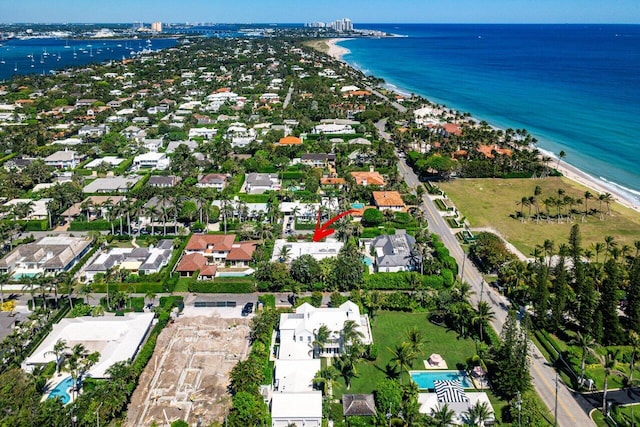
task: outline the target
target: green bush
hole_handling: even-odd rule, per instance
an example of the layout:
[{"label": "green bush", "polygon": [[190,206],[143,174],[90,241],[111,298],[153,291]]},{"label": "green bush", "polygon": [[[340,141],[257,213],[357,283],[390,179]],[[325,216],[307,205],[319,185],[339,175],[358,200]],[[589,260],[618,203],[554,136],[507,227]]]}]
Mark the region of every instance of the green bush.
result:
[{"label": "green bush", "polygon": [[90,314],[92,310],[92,306],[85,304],[78,304],[74,306],[74,307],[69,313],[69,317],[80,317],[85,316]]},{"label": "green bush", "polygon": [[70,223],[69,228],[70,231],[110,231],[112,227],[112,223],[114,229],[119,227],[119,221],[114,221],[110,222],[105,220],[95,220],[90,222],[86,221],[75,220]]},{"label": "green bush", "polygon": [[300,171],[286,171],[281,174],[281,178],[285,180],[296,180],[301,179],[305,177],[305,173]]},{"label": "green bush", "polygon": [[264,308],[275,308],[276,300],[274,295],[272,294],[263,294],[258,297],[258,301],[263,304]]},{"label": "green bush", "polygon": [[130,168],[133,163],[133,157],[130,157],[122,162],[116,167],[113,170],[114,174],[117,175],[122,175]]},{"label": "green bush", "polygon": [[49,227],[48,220],[44,219],[46,220],[30,220],[25,222],[24,227],[24,231],[44,231],[48,230]]},{"label": "green bush", "polygon": [[195,280],[189,283],[188,288],[189,292],[200,293],[252,293],[256,290],[253,282],[240,281],[236,282],[219,282],[217,278],[213,281],[199,281]]}]

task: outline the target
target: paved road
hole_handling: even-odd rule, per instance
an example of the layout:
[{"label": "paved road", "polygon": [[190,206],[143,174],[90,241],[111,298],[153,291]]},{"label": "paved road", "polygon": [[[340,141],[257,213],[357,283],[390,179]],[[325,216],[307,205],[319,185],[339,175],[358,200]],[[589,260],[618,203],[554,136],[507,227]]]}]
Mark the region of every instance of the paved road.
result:
[{"label": "paved road", "polygon": [[[475,293],[471,297],[471,301],[474,306],[481,300],[489,302],[495,314],[492,325],[496,331],[500,332],[506,319],[510,303],[494,289],[485,285],[483,276],[480,272],[472,263],[468,261],[458,241],[442,217],[429,195],[424,194],[422,207],[426,214],[430,231],[440,236],[441,240],[461,267],[464,280],[470,284]],[[548,365],[539,350],[532,343],[531,372],[534,387],[548,408],[553,414],[555,406],[556,373],[554,369]],[[567,427],[595,425],[581,407],[573,396],[571,391],[563,384],[559,382],[558,389],[558,425]],[[399,159],[398,167],[408,186],[414,188],[422,184],[414,172],[407,165],[404,159]],[[390,140],[390,135],[383,130],[387,120],[382,120],[376,124],[382,138]]]},{"label": "paved road", "polygon": [[283,103],[283,110],[287,108],[287,107],[290,102],[294,87],[293,88],[293,84],[291,84],[287,94]]},{"label": "paved road", "polygon": [[387,97],[381,93],[370,87],[366,87],[366,90],[370,92],[374,95],[391,103],[393,107],[397,109],[399,112],[403,113],[407,112],[407,108],[397,102],[391,100]]}]

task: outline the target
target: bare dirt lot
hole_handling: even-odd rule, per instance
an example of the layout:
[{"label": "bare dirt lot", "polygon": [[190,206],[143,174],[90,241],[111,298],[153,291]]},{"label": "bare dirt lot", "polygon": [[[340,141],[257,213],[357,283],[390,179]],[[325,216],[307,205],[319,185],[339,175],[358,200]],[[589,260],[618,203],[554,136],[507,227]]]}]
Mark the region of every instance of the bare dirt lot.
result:
[{"label": "bare dirt lot", "polygon": [[222,422],[231,405],[231,398],[227,391],[229,372],[238,361],[246,358],[248,351],[249,320],[222,318],[212,310],[205,310],[202,317],[193,312],[180,317],[166,327],[159,336],[154,354],[142,375],[138,386],[133,395],[125,426],[149,426],[155,421],[160,425],[180,419],[184,420],[191,425],[209,425],[214,422]]}]

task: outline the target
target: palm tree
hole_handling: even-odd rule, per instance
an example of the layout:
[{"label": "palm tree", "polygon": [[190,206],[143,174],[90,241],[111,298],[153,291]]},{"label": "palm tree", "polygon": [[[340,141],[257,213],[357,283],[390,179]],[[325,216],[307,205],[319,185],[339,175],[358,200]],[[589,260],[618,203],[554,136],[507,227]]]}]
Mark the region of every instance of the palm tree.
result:
[{"label": "palm tree", "polygon": [[630,363],[629,365],[630,373],[628,381],[629,385],[632,386],[636,360],[638,352],[640,351],[640,334],[634,331],[629,331],[629,342],[632,348]]},{"label": "palm tree", "polygon": [[68,346],[65,340],[59,338],[54,345],[51,351],[46,352],[45,355],[54,354],[56,358],[56,369],[59,374],[62,367],[62,358],[68,349]]},{"label": "palm tree", "polygon": [[356,373],[355,363],[354,359],[349,355],[345,353],[338,358],[334,360],[334,365],[340,374],[344,379],[347,390],[350,389],[351,379],[356,376],[357,372]]},{"label": "palm tree", "polygon": [[88,300],[90,295],[93,290],[93,284],[90,282],[88,282],[83,284],[81,288],[80,287],[79,295],[83,296],[85,300],[85,304],[89,304]]},{"label": "palm tree", "polygon": [[155,300],[156,296],[156,294],[153,290],[149,289],[146,293],[145,295],[145,299],[150,301],[150,302],[152,305]]},{"label": "palm tree", "polygon": [[477,401],[475,405],[471,406],[465,414],[466,422],[470,425],[481,427],[484,427],[485,423],[490,420],[494,419],[494,414],[492,410],[486,402]]},{"label": "palm tree", "polygon": [[278,254],[278,255],[280,262],[286,263],[290,258],[291,256],[291,249],[289,246],[283,245],[280,250]]},{"label": "palm tree", "polygon": [[409,345],[410,343],[411,351],[415,354],[419,354],[422,350],[422,346],[425,340],[423,332],[417,327],[415,326],[406,331],[406,335]]},{"label": "palm tree", "polygon": [[318,330],[314,331],[314,339],[312,343],[313,351],[313,357],[319,357],[324,350],[325,346],[329,340],[331,332],[326,325],[322,325]]},{"label": "palm tree", "polygon": [[608,388],[608,380],[609,376],[613,373],[620,373],[615,368],[616,364],[616,360],[619,354],[620,350],[616,349],[615,351],[611,350],[607,350],[607,352],[604,356],[600,356],[600,360],[604,369],[604,386],[603,390],[602,411],[603,414],[606,418],[606,399]]},{"label": "palm tree", "polygon": [[587,333],[577,332],[576,336],[570,343],[570,344],[578,346],[581,348],[581,371],[580,380],[584,380],[586,359],[588,353],[593,353],[593,347],[596,341]]},{"label": "palm tree", "polygon": [[[409,371],[415,361],[416,355],[412,350],[411,344],[403,341],[400,345],[396,345],[394,350],[389,349],[394,356],[389,360],[399,367],[401,371]],[[400,380],[402,384],[402,375]]]},{"label": "palm tree", "polygon": [[313,384],[322,387],[323,395],[329,399],[327,400],[331,400],[333,386],[338,377],[339,373],[334,366],[330,365],[318,371],[313,379]]},{"label": "palm tree", "polygon": [[585,216],[588,215],[589,212],[588,207],[588,200],[592,199],[593,198],[593,194],[589,191],[586,191],[584,194],[585,215]]},{"label": "palm tree", "polygon": [[350,347],[359,344],[364,337],[363,333],[357,329],[359,327],[354,320],[348,320],[344,322],[342,331],[341,332],[342,343],[345,348]]},{"label": "palm tree", "polygon": [[480,341],[483,342],[483,331],[486,326],[495,318],[495,313],[491,310],[491,306],[485,301],[479,301],[477,306],[477,310],[471,320],[472,324],[478,325],[480,334]]},{"label": "palm tree", "polygon": [[431,410],[430,415],[433,419],[433,425],[436,427],[448,427],[453,425],[453,420],[456,413],[447,406],[449,405],[445,403],[444,405],[437,405],[439,406]]},{"label": "palm tree", "polygon": [[556,170],[557,168],[558,170],[561,159],[565,158],[566,156],[566,154],[564,150],[561,150],[558,155]]}]

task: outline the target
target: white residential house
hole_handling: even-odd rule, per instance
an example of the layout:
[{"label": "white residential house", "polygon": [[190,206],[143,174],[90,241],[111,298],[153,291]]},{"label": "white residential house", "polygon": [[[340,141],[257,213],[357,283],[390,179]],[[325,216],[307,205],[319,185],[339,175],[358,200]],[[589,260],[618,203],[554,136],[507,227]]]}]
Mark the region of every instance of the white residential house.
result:
[{"label": "white residential house", "polygon": [[271,405],[271,411],[272,427],[288,427],[292,426],[301,427],[322,427],[322,393],[319,391],[309,391],[301,393],[275,393],[272,398]]},{"label": "white residential house", "polygon": [[148,151],[153,152],[158,152],[160,148],[162,148],[163,144],[163,140],[161,139],[144,139],[143,141],[143,145]]},{"label": "white residential house", "polygon": [[97,126],[84,125],[78,132],[78,136],[90,137],[94,138],[102,136],[109,132],[109,126],[105,124],[101,124]]},{"label": "white residential house", "polygon": [[205,175],[200,179],[196,185],[196,187],[201,188],[212,188],[221,191],[225,188],[227,176],[223,174],[212,174],[214,173]]},{"label": "white residential house", "polygon": [[[278,353],[278,359],[292,359],[296,360],[311,359],[315,356],[338,356],[350,342],[345,342],[342,332],[347,321],[355,321],[355,329],[360,335],[360,341],[366,345],[372,343],[372,334],[367,314],[361,315],[359,308],[355,303],[348,301],[338,307],[332,308],[317,308],[307,303],[303,304],[295,309],[295,313],[285,313],[281,314],[279,330],[280,346]],[[315,335],[321,326],[325,326],[330,331],[329,340],[324,344],[324,349],[314,348],[313,343]]]},{"label": "white residential house", "polygon": [[77,153],[76,151],[68,150],[58,151],[45,158],[44,161],[46,165],[55,167],[61,169],[72,169],[78,166],[81,161],[81,157]]},{"label": "white residential house", "polygon": [[356,134],[355,129],[349,124],[325,123],[315,126],[312,133],[317,134]]},{"label": "white residential house", "polygon": [[167,157],[165,153],[153,152],[142,154],[134,157],[133,164],[134,169],[147,168],[151,169],[164,170],[168,168],[170,164],[170,161]]},{"label": "white residential house", "polygon": [[277,191],[281,189],[281,182],[277,174],[257,173],[250,173],[245,175],[245,191],[250,194],[262,194],[268,190]]},{"label": "white residential house", "polygon": [[213,128],[206,128],[202,127],[204,128],[191,128],[189,131],[188,137],[189,139],[198,138],[200,137],[209,140],[213,139],[213,138],[217,133],[217,129]]}]

